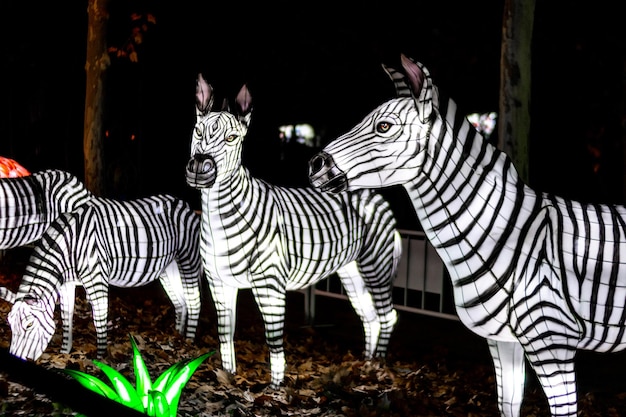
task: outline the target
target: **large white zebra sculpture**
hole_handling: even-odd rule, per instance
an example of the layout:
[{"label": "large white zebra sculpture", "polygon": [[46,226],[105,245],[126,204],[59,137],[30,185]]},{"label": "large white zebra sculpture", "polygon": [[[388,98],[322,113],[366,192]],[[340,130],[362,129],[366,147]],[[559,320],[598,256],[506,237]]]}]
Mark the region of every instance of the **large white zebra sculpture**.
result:
[{"label": "large white zebra sculpture", "polygon": [[552,416],[577,416],[577,400],[574,358],[578,349],[606,352],[615,352],[626,348],[626,206],[586,204],[535,191],[523,183],[507,155],[485,141],[457,109],[454,101],[441,97],[425,67],[402,55],[403,72],[384,67],[396,85],[397,97],[380,105],[349,132],[330,142],[310,162],[310,178],[313,185],[330,192],[402,184],[407,191],[426,234],[445,264],[451,276],[457,313],[464,325],[487,340],[495,367],[499,410],[503,416],[519,416],[523,398],[526,357],[536,373],[546,395]]},{"label": "large white zebra sculpture", "polygon": [[233,342],[238,289],[251,288],[265,324],[265,334],[270,356],[271,387],[276,388],[284,382],[285,366],[283,339],[286,291],[305,288],[332,274],[337,273],[356,312],[363,322],[365,337],[365,353],[367,357],[384,356],[397,316],[392,299],[392,285],[401,251],[401,242],[390,207],[381,196],[368,190],[331,196],[310,188],[288,188],[275,186],[253,177],[241,163],[242,144],[247,133],[251,115],[251,97],[245,84],[237,96],[233,111],[211,111],[213,99],[212,87],[199,75],[197,82],[197,120],[191,142],[191,158],[188,164],[186,177],[189,185],[201,190],[201,255],[218,316],[218,328],[222,368],[232,373],[236,373],[236,362]]},{"label": "large white zebra sculpture", "polygon": [[107,344],[108,287],[112,286],[125,288],[142,286],[159,279],[176,310],[176,329],[190,339],[194,339],[201,307],[200,292],[202,269],[199,250],[200,216],[185,202],[170,195],[158,195],[135,200],[121,201],[94,197],[73,211],[60,214],[36,244],[28,263],[8,318],[12,333],[10,353],[25,359],[38,359],[48,345],[55,331],[54,313],[56,302],[61,295],[61,314],[63,329],[63,352],[69,352],[72,344],[72,320],[76,285],[84,286],[86,297],[91,305],[97,343],[98,357],[105,357]]}]

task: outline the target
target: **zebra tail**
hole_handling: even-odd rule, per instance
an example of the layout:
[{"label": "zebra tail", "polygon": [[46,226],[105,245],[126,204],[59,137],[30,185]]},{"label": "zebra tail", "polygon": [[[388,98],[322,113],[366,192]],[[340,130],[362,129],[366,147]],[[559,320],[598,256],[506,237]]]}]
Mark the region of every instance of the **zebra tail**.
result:
[{"label": "zebra tail", "polygon": [[2,299],[10,303],[14,304],[15,302],[16,297],[16,293],[5,287],[0,287],[0,299]]}]

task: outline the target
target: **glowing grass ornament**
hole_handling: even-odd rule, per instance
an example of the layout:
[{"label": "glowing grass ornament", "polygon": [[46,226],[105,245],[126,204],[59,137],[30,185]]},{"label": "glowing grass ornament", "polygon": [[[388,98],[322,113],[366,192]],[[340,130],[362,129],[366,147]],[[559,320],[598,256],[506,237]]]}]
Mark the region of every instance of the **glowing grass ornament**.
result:
[{"label": "glowing grass ornament", "polygon": [[103,371],[109,380],[110,385],[94,376],[75,370],[67,369],[63,370],[75,379],[82,385],[90,390],[142,413],[155,417],[176,417],[178,405],[183,388],[196,370],[209,356],[213,355],[214,351],[208,352],[192,360],[179,362],[173,365],[162,374],[152,383],[148,370],[133,337],[129,335],[133,350],[133,363],[136,382],[136,388],[119,372],[113,368],[94,359],[94,364]]}]

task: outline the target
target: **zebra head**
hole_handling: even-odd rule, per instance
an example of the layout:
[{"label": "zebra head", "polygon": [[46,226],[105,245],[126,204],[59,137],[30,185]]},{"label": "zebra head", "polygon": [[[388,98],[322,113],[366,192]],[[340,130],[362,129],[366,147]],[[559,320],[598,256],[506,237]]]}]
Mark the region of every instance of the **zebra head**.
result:
[{"label": "zebra head", "polygon": [[242,142],[248,130],[251,116],[251,96],[246,85],[242,87],[235,99],[235,111],[231,112],[228,103],[225,101],[220,111],[212,111],[214,98],[212,86],[199,73],[196,86],[196,123],[192,134],[191,147],[191,158],[187,164],[186,175],[186,182],[192,187],[199,189],[212,187],[215,183],[227,178],[241,166],[241,160]]},{"label": "zebra head", "polygon": [[401,55],[403,73],[382,65],[384,69],[394,83],[397,97],[385,102],[368,115],[350,131],[327,144],[321,152],[312,157],[309,163],[309,178],[312,185],[324,191],[337,192],[362,188],[377,188],[404,184],[416,177],[419,169],[423,166],[427,144],[434,121],[437,95],[433,93],[433,86],[428,70],[421,64]]},{"label": "zebra head", "polygon": [[26,360],[36,360],[40,357],[47,347],[55,331],[55,324],[53,315],[56,301],[54,296],[41,298],[29,294],[17,299],[8,315],[7,319],[11,328],[12,336],[9,351],[11,354]]}]

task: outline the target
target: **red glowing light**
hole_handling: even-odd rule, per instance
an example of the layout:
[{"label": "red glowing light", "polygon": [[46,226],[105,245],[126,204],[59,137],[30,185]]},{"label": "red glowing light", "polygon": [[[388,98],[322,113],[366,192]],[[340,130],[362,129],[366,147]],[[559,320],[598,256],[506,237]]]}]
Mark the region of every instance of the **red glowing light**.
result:
[{"label": "red glowing light", "polygon": [[11,178],[25,176],[30,175],[29,171],[14,160],[4,157],[0,157],[0,178]]}]

